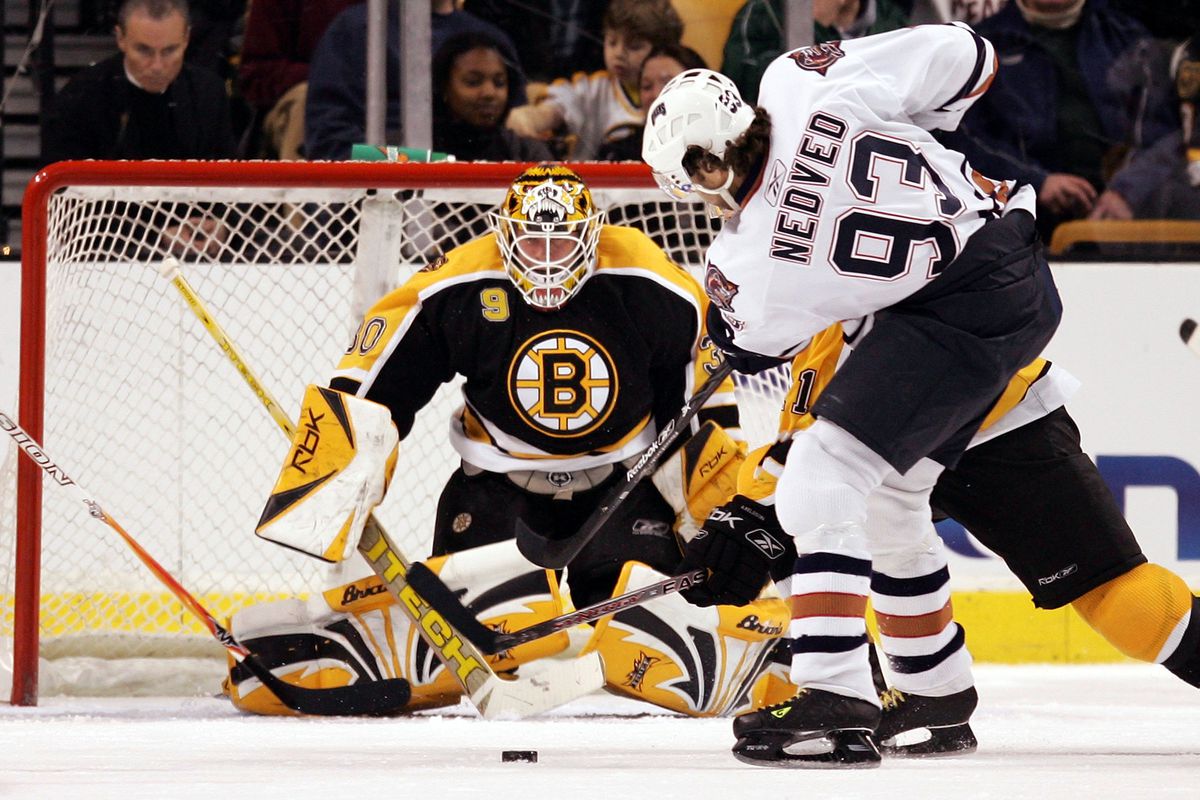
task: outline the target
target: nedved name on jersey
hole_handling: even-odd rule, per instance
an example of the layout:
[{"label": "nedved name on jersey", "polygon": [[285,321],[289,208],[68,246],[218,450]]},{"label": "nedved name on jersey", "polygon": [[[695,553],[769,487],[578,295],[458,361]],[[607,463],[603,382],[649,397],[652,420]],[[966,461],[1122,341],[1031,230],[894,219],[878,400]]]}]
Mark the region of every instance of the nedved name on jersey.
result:
[{"label": "nedved name on jersey", "polygon": [[825,112],[817,111],[810,116],[805,127],[806,132],[789,169],[778,159],[773,162],[765,191],[766,199],[777,208],[773,235],[770,241],[770,257],[805,265],[810,263],[812,242],[816,236],[823,199],[822,194],[813,187],[824,188],[830,186],[830,179],[842,150],[842,143],[849,126],[845,121]]}]

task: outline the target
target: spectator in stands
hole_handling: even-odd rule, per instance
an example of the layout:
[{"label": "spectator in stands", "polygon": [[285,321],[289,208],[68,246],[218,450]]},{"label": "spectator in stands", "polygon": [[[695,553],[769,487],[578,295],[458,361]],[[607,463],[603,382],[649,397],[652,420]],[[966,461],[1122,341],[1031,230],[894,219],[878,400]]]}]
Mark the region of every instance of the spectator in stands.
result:
[{"label": "spectator in stands", "polygon": [[304,134],[304,115],[310,59],[321,36],[337,14],[362,0],[254,0],[249,10],[239,72],[241,89],[247,101],[255,108],[261,122],[262,154],[284,160],[300,160]]},{"label": "spectator in stands", "polygon": [[578,160],[594,159],[601,145],[613,131],[623,126],[640,124],[642,119],[637,83],[643,61],[652,49],[670,44],[678,44],[683,32],[682,21],[668,0],[612,0],[605,13],[603,25],[605,70],[591,74],[575,73],[570,80],[558,79],[549,87],[546,98],[540,102],[513,109],[508,120],[509,127],[525,136],[545,138],[563,127],[570,140],[565,156]]},{"label": "spectator in stands", "polygon": [[1147,0],[1112,0],[1114,6],[1126,14],[1135,18],[1157,39],[1171,40],[1177,42],[1189,32],[1200,30],[1200,0],[1170,0],[1170,2],[1147,2]]},{"label": "spectator in stands", "polygon": [[70,159],[208,159],[233,157],[236,145],[231,128],[229,100],[222,80],[214,73],[183,62],[189,38],[189,10],[186,0],[126,0],[119,8],[115,30],[117,44],[121,52],[76,74],[55,97],[44,134],[43,159],[48,162]]},{"label": "spectator in stands", "polygon": [[433,85],[433,148],[451,154],[461,161],[481,160],[494,161],[545,161],[551,158],[550,150],[542,141],[519,136],[504,126],[504,121],[513,105],[509,87],[517,82],[517,69],[505,62],[497,40],[485,33],[474,32],[457,35],[446,41],[437,52],[432,63]]},{"label": "spectator in stands", "polygon": [[213,71],[226,80],[233,78],[235,72],[233,60],[239,50],[237,41],[241,32],[247,9],[247,0],[188,0],[191,29],[186,57],[188,63]]},{"label": "spectator in stands", "polygon": [[966,22],[973,26],[996,13],[1005,5],[1008,0],[914,0],[911,4],[911,10],[908,16],[910,24],[945,23],[955,21]]},{"label": "spectator in stands", "polygon": [[[367,21],[365,4],[359,4],[342,12],[329,25],[313,53],[309,71],[309,85],[305,111],[305,156],[311,159],[343,160],[349,158],[353,144],[365,142],[366,51]],[[455,0],[432,0],[431,53],[436,53],[451,36],[474,31],[486,33],[498,41],[506,63],[514,67],[518,81],[508,88],[517,104],[525,101],[525,79],[519,71],[519,59],[511,42],[497,26],[455,8]],[[397,85],[400,57],[398,0],[389,0],[388,7],[386,61],[387,99],[386,122],[389,143],[404,144],[399,127],[399,105],[400,89]]]},{"label": "spectator in stands", "polygon": [[[783,27],[783,0],[749,0],[735,16],[725,47],[721,71],[736,83],[743,98],[750,104],[756,101],[761,78],[768,65],[785,50]],[[897,0],[812,0],[814,43],[851,39],[905,27],[908,23],[907,15]]]},{"label": "spectator in stands", "polygon": [[989,91],[967,112],[959,131],[944,137],[982,173],[997,178],[1015,178],[1034,186],[1038,193],[1038,226],[1046,239],[1057,223],[1074,218],[1121,216],[1147,199],[1159,179],[1149,159],[1128,160],[1128,152],[1150,146],[1179,129],[1177,111],[1162,92],[1121,92],[1113,81],[1123,58],[1137,58],[1149,39],[1140,23],[1111,6],[1107,0],[1013,0],[1003,9],[980,24],[977,30],[994,44],[1001,66]]},{"label": "spectator in stands", "polygon": [[[1178,105],[1181,118],[1181,127],[1130,153],[1129,163],[1099,196],[1089,215],[1092,219],[1200,219],[1200,130],[1197,125],[1197,105],[1200,100],[1200,43],[1194,37],[1173,48],[1162,40],[1136,50],[1130,58],[1123,57],[1111,71],[1114,85],[1126,96],[1150,105],[1165,102]],[[1159,99],[1164,92],[1167,100]]]},{"label": "spectator in stands", "polygon": [[681,44],[670,44],[654,48],[643,62],[639,80],[639,93],[642,109],[642,120],[612,131],[599,149],[598,160],[611,161],[640,161],[644,124],[644,115],[668,81],[685,70],[708,67],[702,57],[694,50]]},{"label": "spectator in stands", "polygon": [[463,9],[495,24],[507,34],[516,46],[525,75],[531,81],[546,83],[564,74],[564,69],[589,73],[603,69],[602,19],[609,0],[464,0]]}]

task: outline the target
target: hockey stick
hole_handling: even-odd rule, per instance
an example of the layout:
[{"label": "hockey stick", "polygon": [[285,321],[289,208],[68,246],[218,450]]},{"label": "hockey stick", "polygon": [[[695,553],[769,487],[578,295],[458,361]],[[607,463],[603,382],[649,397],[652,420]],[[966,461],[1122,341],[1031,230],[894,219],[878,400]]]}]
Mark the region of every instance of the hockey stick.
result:
[{"label": "hockey stick", "polygon": [[408,574],[410,585],[424,596],[431,598],[430,602],[444,609],[447,620],[467,638],[484,652],[490,654],[499,653],[528,642],[551,635],[579,624],[594,621],[608,615],[641,605],[655,598],[668,595],[700,585],[707,578],[707,570],[699,569],[660,581],[566,614],[508,633],[498,632],[482,624],[470,610],[457,601],[451,590],[423,563],[415,563]]},{"label": "hockey stick", "polygon": [[38,443],[8,415],[0,410],[0,428],[10,435],[30,460],[41,468],[55,483],[73,493],[86,509],[89,516],[107,525],[119,535],[139,559],[154,575],[207,629],[210,634],[289,708],[302,714],[315,715],[357,715],[397,711],[407,705],[411,693],[408,681],[403,679],[389,679],[364,685],[357,684],[325,689],[310,689],[288,683],[275,676],[250,650],[236,640],[231,633],[216,620],[208,610],[169,573],[85,490],[74,481],[59,464],[55,463]]},{"label": "hockey stick", "polygon": [[1194,319],[1188,318],[1181,323],[1179,331],[1182,341],[1195,353],[1200,356],[1200,335],[1197,334],[1197,323]]},{"label": "hockey stick", "polygon": [[[387,587],[422,636],[461,685],[470,700],[485,718],[529,715],[553,708],[596,690],[604,685],[603,665],[597,652],[567,661],[540,662],[533,675],[502,680],[487,663],[484,654],[455,630],[443,613],[424,599],[406,578],[412,563],[394,543],[373,514],[368,519],[356,548]],[[176,259],[166,258],[160,273],[172,283],[288,438],[294,434],[294,425],[270,392],[260,383],[230,338],[183,275]]]},{"label": "hockey stick", "polygon": [[696,413],[732,371],[732,366],[726,361],[722,361],[703,384],[684,405],[677,416],[661,431],[656,439],[642,454],[634,465],[627,470],[621,482],[614,486],[576,532],[564,538],[549,538],[533,530],[519,518],[515,521],[518,550],[531,562],[548,568],[559,569],[566,567],[591,540],[642,479],[654,470],[663,454],[687,427]]}]

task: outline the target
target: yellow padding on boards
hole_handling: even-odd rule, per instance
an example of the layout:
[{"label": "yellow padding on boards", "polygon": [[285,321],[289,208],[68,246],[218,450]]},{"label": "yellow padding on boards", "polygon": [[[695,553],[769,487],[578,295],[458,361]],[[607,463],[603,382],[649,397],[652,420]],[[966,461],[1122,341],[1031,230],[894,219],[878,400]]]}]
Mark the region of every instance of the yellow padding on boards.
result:
[{"label": "yellow padding on boards", "polygon": [[1180,577],[1156,564],[1143,564],[1089,592],[1071,604],[1089,624],[1125,655],[1143,661],[1156,662],[1168,638],[1192,606],[1192,596],[1187,586]]}]

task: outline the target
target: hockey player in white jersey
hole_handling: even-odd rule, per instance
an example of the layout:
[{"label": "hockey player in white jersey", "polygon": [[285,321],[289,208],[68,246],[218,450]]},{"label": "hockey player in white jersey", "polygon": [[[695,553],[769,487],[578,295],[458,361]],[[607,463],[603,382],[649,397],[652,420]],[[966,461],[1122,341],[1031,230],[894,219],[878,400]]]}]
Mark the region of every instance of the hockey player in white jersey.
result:
[{"label": "hockey player in white jersey", "polygon": [[[979,176],[962,155],[941,146],[930,131],[954,128],[972,101],[985,91],[997,66],[991,45],[962,24],[921,27],[796,50],[775,60],[764,75],[757,108],[745,105],[732,83],[717,73],[693,69],[671,80],[649,112],[642,154],[666,192],[678,196],[696,193],[727,219],[709,253],[704,286],[711,299],[709,332],[739,368],[748,371],[791,357],[829,324],[874,315],[874,321],[811,409],[816,421],[790,452],[775,494],[778,519],[800,553],[792,570],[793,594],[835,593],[872,573],[866,534],[868,498],[901,478],[908,496],[925,503],[942,466],[953,466],[1012,376],[1041,352],[1057,325],[1062,309],[1034,230],[1032,189]],[[868,670],[865,621],[860,613],[798,615],[794,606],[792,678],[803,689],[790,702],[737,720],[735,753],[749,762],[792,765],[875,766],[880,758],[869,736],[880,720],[879,701]],[[733,602],[760,588],[780,545],[738,523],[751,511],[736,499],[724,510],[733,521],[689,543],[687,559],[710,570],[704,601]],[[822,737],[834,743],[831,752],[796,755],[792,745],[809,746]]]}]

